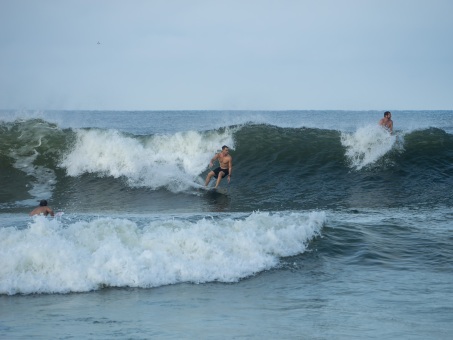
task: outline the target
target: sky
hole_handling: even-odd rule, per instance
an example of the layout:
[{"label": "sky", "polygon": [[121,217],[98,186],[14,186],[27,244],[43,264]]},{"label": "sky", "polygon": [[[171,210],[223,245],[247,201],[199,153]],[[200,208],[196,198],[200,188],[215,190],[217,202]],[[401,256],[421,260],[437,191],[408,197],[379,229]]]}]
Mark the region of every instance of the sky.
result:
[{"label": "sky", "polygon": [[0,109],[29,110],[453,110],[453,0],[205,0],[0,0]]}]

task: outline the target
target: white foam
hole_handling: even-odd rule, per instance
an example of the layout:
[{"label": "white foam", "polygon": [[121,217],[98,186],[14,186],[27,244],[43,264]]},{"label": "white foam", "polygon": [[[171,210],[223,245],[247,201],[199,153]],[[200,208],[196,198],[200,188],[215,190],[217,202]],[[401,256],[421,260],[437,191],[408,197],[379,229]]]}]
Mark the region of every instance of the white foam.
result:
[{"label": "white foam", "polygon": [[208,217],[194,221],[169,218],[139,224],[127,219],[102,218],[65,224],[65,218],[57,219],[35,216],[26,229],[0,228],[0,294],[58,293],[90,291],[106,286],[152,287],[183,282],[233,282],[278,265],[280,257],[303,253],[311,239],[319,235],[326,220],[325,212],[299,213],[282,213],[276,214],[255,212],[245,217],[221,218]]},{"label": "white foam", "polygon": [[364,167],[374,163],[390,151],[394,146],[397,140],[396,135],[391,135],[388,131],[377,125],[369,125],[359,128],[355,133],[347,133],[343,132],[341,135],[341,143],[346,149],[345,154],[349,161],[352,167],[358,170],[362,169]]},{"label": "white foam", "polygon": [[166,187],[175,192],[185,190],[192,185],[196,177],[205,170],[215,152],[224,144],[234,148],[233,132],[227,129],[223,132],[214,131],[205,133],[190,131],[166,135],[159,135],[138,138],[126,135],[115,130],[96,130],[77,130],[77,142],[72,149],[63,159],[60,165],[64,168],[69,176],[79,176],[84,173],[94,173],[100,176],[111,176],[115,178],[125,177],[130,186],[143,186],[153,188]]},{"label": "white foam", "polygon": [[[15,202],[18,205],[23,205],[25,206],[36,205],[36,201],[44,198],[48,199],[52,197],[53,190],[56,183],[56,174],[52,169],[39,165],[33,165],[39,155],[38,151],[35,149],[42,145],[42,139],[46,137],[42,135],[41,136],[40,131],[36,131],[36,135],[24,136],[23,140],[25,140],[20,148],[11,150],[9,156],[15,160],[14,167],[19,170],[34,178],[34,179],[28,186],[28,193],[35,198]],[[21,139],[24,133],[26,134],[26,131],[18,138]]]}]

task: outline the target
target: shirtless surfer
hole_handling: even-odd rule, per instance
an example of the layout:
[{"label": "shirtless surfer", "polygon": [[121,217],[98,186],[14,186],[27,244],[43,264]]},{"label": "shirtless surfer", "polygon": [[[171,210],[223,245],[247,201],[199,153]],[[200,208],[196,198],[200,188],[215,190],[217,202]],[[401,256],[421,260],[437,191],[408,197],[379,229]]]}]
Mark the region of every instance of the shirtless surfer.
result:
[{"label": "shirtless surfer", "polygon": [[52,216],[54,216],[54,212],[51,208],[47,206],[47,201],[45,200],[41,200],[40,202],[40,206],[36,208],[29,213],[30,216],[44,214],[42,215],[46,216],[49,214]]},{"label": "shirtless surfer", "polygon": [[391,133],[393,132],[393,122],[391,119],[391,112],[387,111],[384,114],[384,118],[383,118],[379,121],[379,125],[384,127],[385,128]]},{"label": "shirtless surfer", "polygon": [[214,170],[211,170],[208,174],[206,178],[205,185],[207,187],[210,181],[213,176],[217,179],[215,189],[219,186],[220,182],[223,177],[228,176],[228,183],[230,183],[231,176],[232,170],[232,158],[229,154],[229,149],[226,145],[222,146],[222,151],[216,154],[215,155],[210,162],[209,167],[212,168],[214,160],[218,160],[220,166]]}]

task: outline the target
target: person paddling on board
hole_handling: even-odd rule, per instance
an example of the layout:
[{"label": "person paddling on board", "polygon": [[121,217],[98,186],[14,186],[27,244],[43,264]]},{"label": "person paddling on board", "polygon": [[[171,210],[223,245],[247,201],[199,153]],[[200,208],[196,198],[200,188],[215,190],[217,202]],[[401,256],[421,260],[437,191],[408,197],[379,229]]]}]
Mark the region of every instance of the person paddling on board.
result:
[{"label": "person paddling on board", "polygon": [[54,216],[54,212],[51,208],[47,206],[47,201],[45,200],[41,200],[40,202],[40,206],[36,208],[29,213],[30,216],[43,214],[45,216],[49,215]]},{"label": "person paddling on board", "polygon": [[383,118],[379,121],[379,125],[384,127],[385,128],[391,133],[393,132],[393,122],[391,119],[391,112],[387,111],[384,114],[384,118]]},{"label": "person paddling on board", "polygon": [[205,185],[207,187],[212,177],[217,178],[216,184],[214,188],[215,190],[219,185],[221,180],[226,176],[228,177],[228,183],[230,183],[231,176],[232,170],[232,158],[229,154],[229,147],[225,145],[222,147],[222,151],[216,154],[215,155],[210,162],[209,167],[212,167],[214,161],[218,160],[220,166],[214,170],[211,170],[208,174],[206,178]]}]

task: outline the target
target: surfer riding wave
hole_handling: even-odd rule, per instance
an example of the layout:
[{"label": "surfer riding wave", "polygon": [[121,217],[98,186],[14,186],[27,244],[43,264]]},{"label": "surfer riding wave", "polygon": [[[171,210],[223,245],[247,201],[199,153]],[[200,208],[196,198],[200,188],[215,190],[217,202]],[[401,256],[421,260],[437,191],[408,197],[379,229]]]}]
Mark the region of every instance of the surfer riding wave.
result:
[{"label": "surfer riding wave", "polygon": [[207,187],[212,177],[217,178],[217,180],[214,188],[217,189],[222,179],[226,176],[228,177],[228,183],[230,183],[232,170],[232,158],[229,154],[229,147],[225,145],[222,147],[222,151],[218,153],[212,158],[210,162],[209,167],[213,166],[214,161],[218,160],[220,166],[214,170],[211,170],[208,174],[205,181],[205,186]]}]

